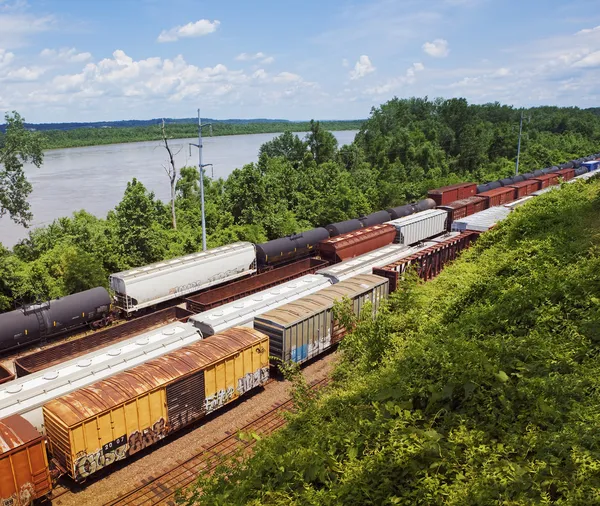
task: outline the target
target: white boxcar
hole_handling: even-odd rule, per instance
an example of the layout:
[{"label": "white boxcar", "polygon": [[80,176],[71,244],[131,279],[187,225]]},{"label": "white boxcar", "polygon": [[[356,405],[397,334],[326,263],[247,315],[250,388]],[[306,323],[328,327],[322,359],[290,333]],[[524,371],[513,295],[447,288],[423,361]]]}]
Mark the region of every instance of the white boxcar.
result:
[{"label": "white boxcar", "polygon": [[263,313],[332,285],[330,278],[314,274],[303,276],[272,288],[265,290],[190,317],[189,321],[206,337],[234,326],[246,326],[253,327],[254,317]]},{"label": "white boxcar", "polygon": [[124,271],[110,276],[110,286],[116,295],[116,305],[128,313],[166,301],[222,283],[251,274],[256,273],[256,260],[255,245],[248,242],[238,242],[232,244]]},{"label": "white boxcar", "polygon": [[393,225],[397,229],[397,234],[395,242],[407,246],[412,245],[444,233],[447,229],[448,212],[440,209],[431,209],[408,216],[387,222],[387,224]]},{"label": "white boxcar", "polygon": [[188,323],[174,323],[139,335],[129,339],[65,362],[54,367],[23,377],[0,386],[0,419],[16,414],[23,416],[39,430],[44,431],[42,407],[48,401],[123,371],[199,340],[201,336],[197,329]]},{"label": "white boxcar", "polygon": [[488,230],[507,217],[510,213],[511,209],[501,206],[496,206],[453,222],[452,227],[452,231],[462,231],[469,230],[483,232]]},{"label": "white boxcar", "polygon": [[345,280],[357,275],[366,274],[372,274],[373,267],[381,267],[389,264],[411,255],[426,247],[423,245],[416,247],[408,247],[398,244],[391,244],[368,253],[317,271],[316,273],[328,277],[335,283]]}]

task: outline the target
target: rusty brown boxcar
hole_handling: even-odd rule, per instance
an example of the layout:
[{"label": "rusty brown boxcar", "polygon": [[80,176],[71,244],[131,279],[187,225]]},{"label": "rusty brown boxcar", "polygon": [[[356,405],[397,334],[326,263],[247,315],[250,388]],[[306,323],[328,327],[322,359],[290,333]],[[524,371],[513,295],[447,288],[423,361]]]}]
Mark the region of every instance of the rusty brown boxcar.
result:
[{"label": "rusty brown boxcar", "polygon": [[186,299],[186,305],[188,310],[194,313],[201,313],[217,306],[219,306],[286,282],[314,272],[328,265],[327,261],[314,258],[307,258],[245,279],[210,290],[190,298]]},{"label": "rusty brown boxcar", "polygon": [[553,173],[560,176],[563,180],[567,181],[574,178],[575,176],[575,169],[573,168],[566,168]]},{"label": "rusty brown boxcar", "polygon": [[461,251],[469,247],[474,240],[479,236],[479,232],[467,231],[457,236],[418,252],[391,264],[380,268],[373,268],[373,274],[389,279],[389,287],[390,293],[397,289],[399,281],[404,273],[410,266],[415,265],[419,276],[423,279],[428,280],[438,275],[446,263],[455,259]]},{"label": "rusty brown boxcar", "polygon": [[9,370],[5,367],[1,365],[0,366],[0,384],[2,384],[12,380],[15,378],[15,375]]},{"label": "rusty brown boxcar", "polygon": [[540,189],[540,182],[535,179],[530,179],[523,181],[514,183],[508,186],[515,189],[516,193],[515,198],[518,199],[526,196]]},{"label": "rusty brown boxcar", "polygon": [[116,462],[129,457],[178,430],[190,424],[265,383],[269,377],[269,338],[250,328],[234,327],[203,340],[169,353],[111,377],[48,402],[43,406],[43,415],[51,453],[57,466],[77,481],[81,481],[96,472]]},{"label": "rusty brown boxcar", "polygon": [[428,191],[428,197],[434,200],[437,206],[445,205],[456,200],[467,198],[476,195],[477,183],[459,183]]},{"label": "rusty brown boxcar", "polygon": [[14,361],[16,373],[19,378],[91,352],[134,336],[157,326],[177,321],[185,322],[192,313],[179,307],[172,307],[102,330],[101,330],[75,340],[65,342],[55,346],[21,357]]},{"label": "rusty brown boxcar", "polygon": [[19,415],[13,415],[0,421],[0,504],[14,506],[30,506],[34,500],[42,498],[51,492],[52,484],[49,471],[44,438],[29,422]]},{"label": "rusty brown boxcar", "polygon": [[543,189],[549,186],[555,185],[558,184],[558,179],[560,176],[556,173],[549,173],[549,174],[538,176],[534,179],[540,182],[540,189]]},{"label": "rusty brown boxcar", "polygon": [[499,206],[511,202],[515,200],[516,189],[510,186],[495,189],[480,193],[476,196],[486,199],[486,209],[492,207]]},{"label": "rusty brown boxcar", "polygon": [[452,222],[481,211],[486,208],[486,199],[476,196],[465,199],[457,200],[439,208],[447,211],[449,216],[447,229],[450,230]]},{"label": "rusty brown boxcar", "polygon": [[348,233],[336,236],[320,242],[318,246],[318,250],[321,257],[333,264],[367,253],[390,244],[394,241],[396,234],[396,229],[393,225],[380,224],[361,229]]}]

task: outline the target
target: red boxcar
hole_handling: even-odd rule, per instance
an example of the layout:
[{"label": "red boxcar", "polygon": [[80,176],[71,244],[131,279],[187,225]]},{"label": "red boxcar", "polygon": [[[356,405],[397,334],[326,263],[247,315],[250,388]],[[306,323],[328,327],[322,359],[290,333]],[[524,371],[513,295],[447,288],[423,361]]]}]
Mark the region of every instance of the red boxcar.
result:
[{"label": "red boxcar", "polygon": [[411,265],[415,265],[419,276],[423,279],[428,280],[438,275],[446,263],[455,259],[461,251],[469,247],[472,242],[479,236],[479,232],[471,231],[465,231],[459,235],[418,252],[410,256],[388,265],[378,268],[373,268],[373,274],[387,278],[389,281],[389,289],[390,293],[397,289],[399,281],[404,273]]},{"label": "red boxcar", "polygon": [[453,185],[448,186],[428,191],[428,197],[435,201],[437,206],[445,205],[457,200],[468,198],[476,195],[477,183],[458,183]]},{"label": "red boxcar", "polygon": [[392,243],[396,236],[396,229],[393,225],[381,224],[368,227],[344,234],[322,241],[318,245],[318,250],[322,258],[332,263],[337,263],[372,251]]},{"label": "red boxcar", "polygon": [[516,189],[512,187],[508,186],[495,189],[480,193],[476,196],[486,199],[486,208],[502,205],[511,202],[515,200]]},{"label": "red boxcar", "polygon": [[15,375],[5,367],[1,365],[0,366],[0,384],[13,380],[15,377]]},{"label": "red boxcar", "polygon": [[561,177],[566,181],[571,179],[575,177],[575,169],[573,168],[566,168],[553,173],[558,175]]},{"label": "red boxcar", "polygon": [[515,197],[518,199],[526,196],[540,189],[540,181],[533,179],[529,179],[531,180],[527,180],[520,182],[518,182],[508,186],[508,187],[515,188],[516,192]]},{"label": "red boxcar", "polygon": [[546,187],[558,184],[558,180],[559,176],[558,173],[551,173],[549,174],[548,174],[536,177],[535,180],[539,181],[540,183],[540,189],[546,188]]},{"label": "red boxcar", "polygon": [[47,459],[44,436],[37,431],[30,423],[19,415],[13,415],[0,420],[0,505],[29,506],[37,499],[47,496],[51,491],[52,486]]},{"label": "red boxcar", "polygon": [[444,206],[440,206],[439,208],[447,211],[449,218],[447,222],[448,224],[448,230],[450,230],[452,222],[481,211],[486,208],[486,199],[482,198],[478,196],[474,196],[452,202]]}]

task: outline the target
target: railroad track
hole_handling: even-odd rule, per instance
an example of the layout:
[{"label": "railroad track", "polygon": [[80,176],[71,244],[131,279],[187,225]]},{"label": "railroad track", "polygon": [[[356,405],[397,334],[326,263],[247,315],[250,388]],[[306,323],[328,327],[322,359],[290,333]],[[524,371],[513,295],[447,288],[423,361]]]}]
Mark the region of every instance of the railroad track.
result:
[{"label": "railroad track", "polygon": [[[104,506],[134,506],[166,504],[175,505],[174,496],[177,490],[182,490],[195,480],[201,472],[211,472],[221,463],[221,459],[241,453],[248,454],[256,441],[253,437],[247,440],[240,439],[239,433],[252,432],[262,437],[275,431],[285,425],[284,413],[292,411],[294,406],[291,398],[275,404],[271,409],[240,429],[235,434],[230,434],[216,443],[203,449],[194,456],[156,477],[150,479],[132,490],[108,503]],[[330,383],[330,379],[326,378],[311,384],[311,389],[319,389]]]}]

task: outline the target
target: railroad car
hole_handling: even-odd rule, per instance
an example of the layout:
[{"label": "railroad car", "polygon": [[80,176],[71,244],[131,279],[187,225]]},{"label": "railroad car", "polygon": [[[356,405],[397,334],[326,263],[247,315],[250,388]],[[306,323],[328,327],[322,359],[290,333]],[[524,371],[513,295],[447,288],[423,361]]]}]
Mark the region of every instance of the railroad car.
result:
[{"label": "railroad car", "polygon": [[302,363],[322,353],[343,337],[345,329],[336,322],[333,316],[333,308],[335,301],[341,301],[345,296],[351,301],[354,312],[358,317],[366,301],[371,302],[373,313],[377,310],[380,304],[388,295],[388,279],[368,274],[356,276],[267,312],[254,318],[255,329],[269,336],[270,353],[274,360],[274,365],[289,362]]},{"label": "railroad car", "polygon": [[494,227],[498,222],[503,220],[510,214],[511,210],[503,206],[496,206],[456,221],[452,225],[452,231],[465,231],[469,230],[479,232],[484,232]]},{"label": "railroad car", "polygon": [[437,206],[444,205],[453,201],[470,197],[475,195],[477,191],[477,183],[458,183],[433,190],[428,191],[428,197],[434,200]]},{"label": "railroad car", "polygon": [[416,214],[388,222],[388,223],[396,228],[397,234],[394,242],[408,246],[416,244],[428,238],[442,234],[448,230],[447,224],[448,216],[447,211],[438,209],[430,209],[432,210],[423,211]]},{"label": "railroad car", "polygon": [[111,298],[106,289],[98,287],[40,304],[31,305],[9,312],[0,314],[0,351],[5,351],[25,345],[54,337],[70,330],[80,328],[104,318],[109,318],[111,306]]},{"label": "railroad car", "polygon": [[389,282],[389,291],[391,293],[397,290],[399,281],[410,266],[416,266],[418,275],[421,279],[428,280],[438,275],[446,264],[450,261],[456,259],[460,252],[469,247],[474,240],[479,236],[479,232],[469,231],[459,233],[451,233],[442,240],[430,241],[428,247],[393,263],[373,269],[373,274],[387,278]]},{"label": "railroad car", "polygon": [[31,506],[35,500],[45,498],[51,491],[52,485],[47,458],[44,437],[28,422],[17,414],[4,419],[0,420],[0,503],[4,506]]},{"label": "railroad car", "polygon": [[512,201],[515,200],[516,189],[511,186],[507,186],[498,188],[477,194],[479,195],[477,196],[486,200],[485,208],[488,208],[496,206],[500,206]]},{"label": "railroad car", "polygon": [[[339,235],[320,242],[318,246],[318,251],[320,256],[332,264],[338,263],[344,260],[364,254],[392,243],[396,235],[396,230],[393,226],[385,224],[381,224],[364,228],[348,233]],[[389,219],[389,214],[386,212]]]},{"label": "railroad car", "polygon": [[517,182],[509,186],[515,189],[515,197],[518,199],[526,196],[540,189],[540,182],[534,179],[535,180],[526,180],[521,182]]},{"label": "railroad car", "polygon": [[447,224],[447,230],[450,230],[452,222],[480,211],[486,208],[486,200],[478,196],[466,198],[452,202],[444,206],[440,206],[439,209],[445,210],[448,214]]},{"label": "railroad car", "polygon": [[248,328],[232,328],[205,341],[201,341],[79,390],[50,401],[42,408],[51,454],[62,470],[76,481],[82,481],[101,469],[131,456],[266,383],[269,377],[269,340],[267,336]]},{"label": "railroad car", "polygon": [[2,384],[11,381],[15,378],[15,374],[12,373],[12,372],[2,365],[0,365],[0,384]]},{"label": "railroad car", "polygon": [[598,169],[600,165],[600,161],[596,160],[593,161],[589,160],[581,164],[583,165],[581,166],[585,166],[590,172]]},{"label": "railroad car", "polygon": [[539,181],[540,183],[540,189],[543,189],[549,186],[552,186],[558,184],[558,180],[559,176],[557,174],[553,173],[549,173],[535,178],[535,180]]},{"label": "railroad car", "polygon": [[122,324],[107,328],[79,338],[61,343],[55,346],[17,358],[14,362],[16,374],[20,378],[45,369],[56,366],[68,360],[76,358],[143,333],[157,326],[162,326],[176,322],[185,322],[192,313],[177,306],[161,310],[139,318],[124,322]]},{"label": "railroad car", "polygon": [[317,270],[326,266],[328,262],[315,258],[306,258],[287,265],[263,272],[257,275],[216,288],[185,299],[187,309],[195,313],[200,313],[221,305],[273,287],[299,277],[313,273]]},{"label": "railroad car", "polygon": [[[355,231],[363,227],[363,225],[361,221],[357,219],[353,219],[344,221],[330,224],[325,227],[328,232],[330,237],[335,237],[335,236]],[[321,240],[327,239],[324,236]]]},{"label": "railroad car", "polygon": [[311,274],[289,281],[285,283],[246,297],[192,316],[189,320],[199,331],[204,338],[235,326],[247,326],[252,327],[255,316],[284,304],[315,292],[331,285],[331,280],[321,275]]},{"label": "railroad car", "polygon": [[257,271],[255,245],[248,242],[237,242],[232,244],[144,266],[113,274],[109,278],[110,286],[115,294],[116,306],[128,315],[141,309],[157,305],[212,286],[253,274]]},{"label": "railroad car", "polygon": [[327,229],[323,228],[318,228],[281,238],[276,239],[260,244],[256,244],[256,258],[258,265],[261,270],[309,256],[315,251],[316,246],[320,241],[329,237],[329,233]]},{"label": "railroad car", "polygon": [[556,172],[556,174],[560,177],[565,181],[567,181],[575,177],[575,169],[573,168],[566,167]]},{"label": "railroad car", "polygon": [[359,220],[362,224],[363,227],[370,227],[376,225],[385,223],[391,219],[390,214],[387,210],[383,210],[368,214],[370,215],[360,217]]},{"label": "railroad car", "polygon": [[45,429],[42,416],[42,406],[49,400],[87,386],[101,379],[106,378],[155,358],[193,343],[201,339],[200,333],[189,323],[173,323],[101,349],[81,357],[69,360],[58,365],[12,381],[0,386],[0,419],[19,413],[43,433]]},{"label": "railroad car", "polygon": [[371,274],[373,267],[384,265],[395,261],[406,256],[410,255],[419,250],[423,246],[413,247],[408,247],[398,244],[392,244],[371,252],[320,270],[316,273],[331,279],[334,284],[345,280],[360,274]]}]

